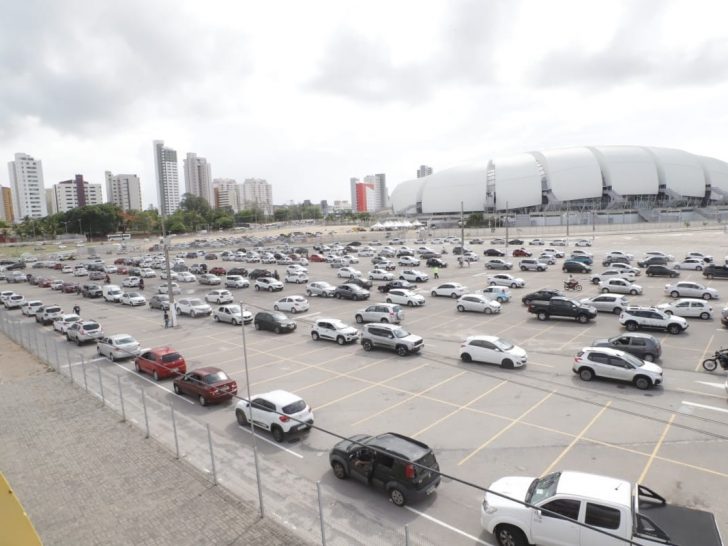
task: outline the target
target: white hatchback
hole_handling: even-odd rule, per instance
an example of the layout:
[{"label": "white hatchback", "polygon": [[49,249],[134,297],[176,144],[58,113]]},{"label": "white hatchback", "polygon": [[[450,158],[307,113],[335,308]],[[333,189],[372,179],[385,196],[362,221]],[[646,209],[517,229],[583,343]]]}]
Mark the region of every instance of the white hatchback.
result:
[{"label": "white hatchback", "polygon": [[274,310],[279,311],[284,311],[293,313],[306,312],[310,307],[309,302],[303,296],[296,295],[290,296],[279,299],[274,305]]},{"label": "white hatchback", "polygon": [[660,304],[655,307],[670,315],[674,315],[687,318],[699,318],[705,320],[713,319],[713,308],[709,303],[701,299],[691,298],[685,298],[672,302]]},{"label": "white hatchback", "polygon": [[491,300],[480,294],[465,294],[459,298],[456,307],[459,312],[467,312],[465,311],[479,312],[487,314],[493,314],[501,312],[501,304],[495,300]]},{"label": "white hatchback", "polygon": [[467,288],[461,284],[456,282],[447,282],[449,283],[444,283],[438,286],[431,291],[431,295],[434,296],[449,297],[454,299],[458,298],[464,294]]},{"label": "white hatchback", "polygon": [[270,431],[277,442],[282,442],[288,433],[309,430],[314,422],[314,414],[305,401],[296,395],[281,389],[267,393],[253,396],[251,402],[244,399],[238,402],[235,408],[235,413],[238,425],[249,428],[251,421],[254,426]]},{"label": "white hatchback", "polygon": [[406,305],[411,307],[418,306],[423,306],[425,303],[425,299],[422,295],[406,289],[392,289],[387,293],[386,302],[402,305]]},{"label": "white hatchback", "polygon": [[524,349],[496,336],[479,335],[477,336],[471,336],[465,339],[460,348],[460,357],[463,362],[481,362],[499,365],[504,368],[512,368],[525,366],[527,362],[527,353]]}]

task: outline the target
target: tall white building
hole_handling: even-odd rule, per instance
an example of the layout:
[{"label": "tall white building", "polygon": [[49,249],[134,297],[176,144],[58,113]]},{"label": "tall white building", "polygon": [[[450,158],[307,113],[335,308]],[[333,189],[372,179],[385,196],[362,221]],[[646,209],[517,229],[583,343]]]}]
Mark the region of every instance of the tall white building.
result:
[{"label": "tall white building", "polygon": [[433,174],[433,170],[432,167],[425,165],[421,165],[417,170],[417,178],[422,178],[429,175]]},{"label": "tall white building", "polygon": [[246,207],[251,207],[255,206],[261,209],[267,215],[273,215],[272,192],[272,186],[266,180],[257,178],[249,178],[244,181],[243,186],[243,199]]},{"label": "tall white building", "polygon": [[102,184],[92,184],[84,180],[82,175],[76,175],[73,180],[68,180],[57,183],[54,187],[55,209],[59,212],[66,212],[72,209],[88,205],[97,205],[103,203],[102,188]]},{"label": "tall white building", "polygon": [[159,199],[160,211],[162,215],[170,215],[178,209],[180,201],[177,152],[170,148],[165,148],[163,140],[154,140],[153,145],[158,197]]},{"label": "tall white building", "polygon": [[139,211],[143,210],[140,180],[136,174],[124,174],[114,175],[109,171],[105,171],[106,193],[107,202],[115,204],[125,211],[135,210]]},{"label": "tall white building", "polygon": [[214,202],[210,204],[216,208],[231,208],[233,212],[237,212],[240,210],[239,201],[239,194],[243,193],[238,191],[239,186],[236,181],[236,180],[228,178],[217,178],[213,180],[213,186]]},{"label": "tall white building", "polygon": [[350,178],[350,186],[352,205],[353,212],[377,212],[389,206],[389,201],[386,184],[386,174],[375,174],[365,176],[362,182],[355,178]]},{"label": "tall white building", "polygon": [[194,153],[188,153],[184,162],[184,171],[186,192],[203,198],[212,206],[214,206],[214,198],[211,173],[211,165],[207,162],[206,158],[199,157]]},{"label": "tall white building", "polygon": [[26,216],[32,218],[41,218],[47,216],[47,210],[45,198],[42,162],[24,153],[15,153],[15,160],[8,163],[15,222],[22,221]]}]

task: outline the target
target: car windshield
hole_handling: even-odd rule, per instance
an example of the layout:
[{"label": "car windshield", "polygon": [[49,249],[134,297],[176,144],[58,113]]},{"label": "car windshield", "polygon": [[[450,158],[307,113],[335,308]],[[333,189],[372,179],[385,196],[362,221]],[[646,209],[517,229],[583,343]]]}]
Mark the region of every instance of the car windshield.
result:
[{"label": "car windshield", "polygon": [[229,311],[233,314],[240,314],[241,312],[241,307],[238,305],[232,305],[228,306]]},{"label": "car windshield", "polygon": [[622,356],[623,359],[630,364],[634,365],[636,367],[642,367],[644,363],[645,362],[629,353],[624,353]]},{"label": "car windshield", "polygon": [[181,357],[178,353],[174,352],[162,355],[161,360],[162,362],[166,363],[173,362],[177,360],[181,359]]},{"label": "car windshield", "polygon": [[84,330],[95,330],[99,328],[99,325],[96,323],[92,323],[88,324],[84,324],[83,327]]},{"label": "car windshield", "polygon": [[531,504],[537,504],[544,500],[553,496],[556,492],[560,476],[560,471],[543,477],[534,479],[534,480],[529,487],[525,501]]},{"label": "car windshield", "polygon": [[131,337],[124,337],[116,340],[116,344],[118,345],[131,344],[136,343],[135,339]]},{"label": "car windshield", "polygon": [[226,381],[230,379],[224,371],[220,371],[213,373],[209,374],[204,377],[204,381],[208,384],[213,384],[219,382]]},{"label": "car windshield", "polygon": [[190,300],[189,301],[189,305],[195,306],[202,305],[204,305],[203,304],[202,300],[198,299],[192,299]]},{"label": "car windshield", "polygon": [[128,296],[131,297],[139,297],[140,294],[138,293],[128,293]]},{"label": "car windshield", "polygon": [[334,320],[330,321],[331,324],[335,329],[340,330],[348,327],[343,321],[337,320]]},{"label": "car windshield", "polygon": [[495,345],[499,348],[504,351],[508,351],[514,348],[513,344],[505,340],[499,338],[494,341]]},{"label": "car windshield", "polygon": [[398,328],[392,331],[396,338],[402,338],[406,337],[410,335],[410,333],[402,328]]}]

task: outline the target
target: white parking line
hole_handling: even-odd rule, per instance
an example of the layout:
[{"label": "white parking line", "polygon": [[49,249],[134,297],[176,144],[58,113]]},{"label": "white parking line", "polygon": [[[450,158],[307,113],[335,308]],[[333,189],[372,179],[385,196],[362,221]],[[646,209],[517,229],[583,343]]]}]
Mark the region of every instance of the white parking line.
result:
[{"label": "white parking line", "polygon": [[136,370],[129,369],[116,362],[113,362],[116,366],[140,379],[144,380],[161,389],[171,394],[175,395],[175,397],[186,402],[195,406],[195,402],[187,398],[178,396],[174,392],[174,391],[167,388],[140,374],[136,373]]},{"label": "white parking line", "polygon": [[723,383],[719,383],[703,381],[695,381],[696,383],[708,386],[719,389],[724,389],[724,385]]},{"label": "white parking line", "polygon": [[478,538],[444,522],[426,514],[415,509],[405,504],[404,508],[428,520],[469,539],[473,541],[478,544],[486,546],[496,546],[492,544],[479,539]]},{"label": "white parking line", "polygon": [[315,313],[310,313],[303,315],[297,316],[297,318],[302,319],[317,316],[321,314],[321,312],[313,312]]},{"label": "white parking line", "polygon": [[724,413],[728,413],[728,409],[715,407],[713,406],[705,405],[697,403],[694,403],[686,401],[682,401],[682,404],[686,405],[710,410]]},{"label": "white parking line", "polygon": [[[302,455],[284,447],[256,433],[256,438],[263,441],[267,443],[301,459],[304,459],[303,455]],[[241,429],[251,435],[252,433],[249,427],[245,427],[238,425]]]}]

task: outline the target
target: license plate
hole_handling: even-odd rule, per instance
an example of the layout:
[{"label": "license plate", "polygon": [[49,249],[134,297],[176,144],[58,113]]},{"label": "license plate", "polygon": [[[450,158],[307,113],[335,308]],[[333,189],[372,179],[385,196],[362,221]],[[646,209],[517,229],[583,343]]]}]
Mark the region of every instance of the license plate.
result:
[{"label": "license plate", "polygon": [[431,494],[436,490],[436,486],[434,485],[433,485],[426,490],[426,495],[430,495]]}]

